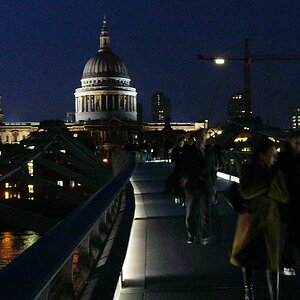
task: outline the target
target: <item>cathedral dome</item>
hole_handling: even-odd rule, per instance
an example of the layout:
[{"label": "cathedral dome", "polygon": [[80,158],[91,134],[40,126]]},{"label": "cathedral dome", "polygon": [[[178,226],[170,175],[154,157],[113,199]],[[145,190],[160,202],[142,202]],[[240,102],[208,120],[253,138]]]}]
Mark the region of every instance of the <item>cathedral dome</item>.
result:
[{"label": "cathedral dome", "polygon": [[128,72],[126,67],[119,57],[110,51],[99,51],[96,55],[89,59],[84,68],[82,79],[98,77],[116,77],[129,78]]},{"label": "cathedral dome", "polygon": [[126,67],[122,61],[112,50],[110,46],[110,38],[107,26],[106,18],[104,16],[100,39],[100,46],[98,52],[86,62],[81,79],[81,87],[75,90],[75,121],[104,120],[108,120],[114,118],[121,120],[137,121],[137,103],[136,99],[137,93],[135,88],[130,86],[130,78]]}]

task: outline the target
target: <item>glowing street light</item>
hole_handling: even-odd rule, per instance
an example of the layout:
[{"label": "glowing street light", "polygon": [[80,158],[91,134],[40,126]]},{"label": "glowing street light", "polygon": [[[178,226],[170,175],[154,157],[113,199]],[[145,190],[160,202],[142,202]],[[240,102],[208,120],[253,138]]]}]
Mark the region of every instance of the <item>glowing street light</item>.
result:
[{"label": "glowing street light", "polygon": [[214,62],[217,64],[224,64],[225,62],[225,60],[221,58],[218,58],[214,59]]}]

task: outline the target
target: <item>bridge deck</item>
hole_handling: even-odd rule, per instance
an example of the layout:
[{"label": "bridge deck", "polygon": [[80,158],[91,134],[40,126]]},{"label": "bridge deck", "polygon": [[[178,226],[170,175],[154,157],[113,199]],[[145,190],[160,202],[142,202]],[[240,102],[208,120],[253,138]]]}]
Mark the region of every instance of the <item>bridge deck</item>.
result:
[{"label": "bridge deck", "polygon": [[[213,242],[205,246],[198,244],[187,245],[186,240],[184,208],[175,205],[172,196],[164,193],[165,180],[171,171],[171,164],[165,163],[147,163],[138,165],[132,178],[136,199],[136,211],[126,260],[123,270],[123,283],[118,300],[164,300],[223,299],[243,299],[242,278],[240,270],[229,263],[229,254],[232,243],[237,215],[224,201],[220,201],[218,205],[213,207],[212,227],[213,235]],[[281,299],[299,299],[300,295],[299,285],[300,281],[298,276],[291,278],[281,276]],[[266,288],[266,281],[263,273],[257,272],[255,277],[257,299],[268,299]],[[225,184],[221,180],[220,185]]]}]

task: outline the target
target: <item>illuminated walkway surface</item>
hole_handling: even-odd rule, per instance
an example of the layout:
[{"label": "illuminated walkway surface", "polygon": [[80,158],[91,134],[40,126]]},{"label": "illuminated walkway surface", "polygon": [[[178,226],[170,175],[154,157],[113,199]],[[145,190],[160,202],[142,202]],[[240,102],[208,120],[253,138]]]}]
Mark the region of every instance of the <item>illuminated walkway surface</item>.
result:
[{"label": "illuminated walkway surface", "polygon": [[[165,163],[148,163],[138,165],[131,182],[134,186],[136,201],[136,211],[126,260],[123,270],[123,285],[116,299],[121,300],[180,300],[207,299],[212,300],[243,299],[242,280],[240,270],[229,263],[229,255],[237,216],[225,202],[221,199],[218,205],[213,207],[213,234],[214,240],[212,244],[204,246],[200,244],[186,245],[186,238],[184,214],[184,208],[175,205],[171,195],[163,193],[165,181],[172,168],[171,164]],[[291,278],[281,276],[281,299],[300,299],[300,270],[298,270],[299,276]],[[256,299],[267,299],[265,275],[259,271],[256,275],[257,295]],[[223,187],[226,182],[219,180],[219,187]]]}]

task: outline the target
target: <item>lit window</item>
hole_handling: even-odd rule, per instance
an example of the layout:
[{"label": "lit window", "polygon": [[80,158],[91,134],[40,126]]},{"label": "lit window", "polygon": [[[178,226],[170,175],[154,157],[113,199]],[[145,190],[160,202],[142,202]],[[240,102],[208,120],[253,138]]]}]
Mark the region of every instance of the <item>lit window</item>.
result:
[{"label": "lit window", "polygon": [[28,168],[28,172],[32,177],[33,175],[33,161],[31,161],[27,163]]},{"label": "lit window", "polygon": [[30,193],[34,193],[34,186],[32,185],[28,185],[28,192]]},{"label": "lit window", "polygon": [[66,150],[65,149],[61,149],[60,152],[65,153],[66,153]]},{"label": "lit window", "polygon": [[9,188],[10,186],[10,184],[9,183],[5,183],[5,188]]},{"label": "lit window", "polygon": [[34,146],[28,146],[27,150],[28,149],[34,149],[36,147]]},{"label": "lit window", "polygon": [[70,183],[70,187],[73,188],[74,188],[76,184],[75,185],[75,181],[71,180]]},{"label": "lit window", "polygon": [[59,180],[58,182],[57,180],[57,185],[62,186],[63,186],[63,181]]},{"label": "lit window", "polygon": [[246,137],[239,137],[234,140],[235,143],[240,142],[245,142],[249,139]]},{"label": "lit window", "polygon": [[74,132],[73,137],[78,137],[78,135],[79,134],[75,133]]},{"label": "lit window", "polygon": [[6,191],[5,194],[5,199],[9,199],[10,194],[8,194],[10,193]]}]

